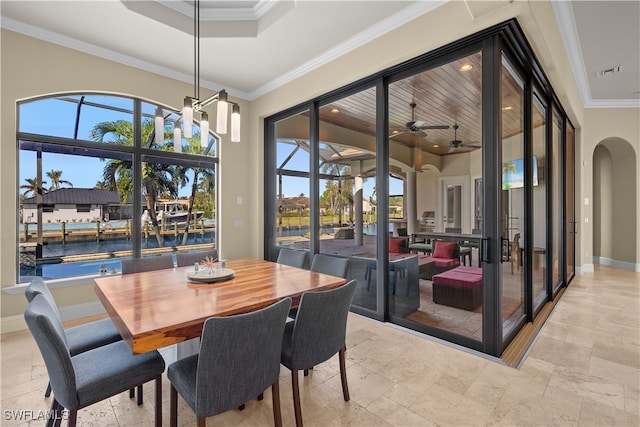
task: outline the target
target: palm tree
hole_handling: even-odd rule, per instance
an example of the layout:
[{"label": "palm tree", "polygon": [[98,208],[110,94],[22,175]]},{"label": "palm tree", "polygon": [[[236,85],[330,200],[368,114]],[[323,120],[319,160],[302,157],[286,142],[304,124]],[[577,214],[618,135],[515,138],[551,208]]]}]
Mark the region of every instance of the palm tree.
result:
[{"label": "palm tree", "polygon": [[73,188],[73,184],[69,181],[61,179],[61,174],[62,176],[63,171],[57,170],[52,170],[46,173],[47,177],[51,180],[51,184],[49,188],[49,191],[55,190],[59,190],[61,187],[61,185],[67,185]]},{"label": "palm tree", "polygon": [[[351,167],[348,165],[337,163],[323,162],[320,168],[320,172],[338,177],[338,184],[329,185],[331,181],[327,183],[326,190],[327,195],[334,193],[332,198],[335,205],[330,208],[338,213],[339,225],[342,225],[342,206],[348,205],[349,209],[349,222],[353,223],[354,204],[353,191],[353,187],[354,183],[352,178],[339,178],[351,175]],[[334,146],[334,150],[338,153],[344,149],[340,146]]]},{"label": "palm tree", "polygon": [[[159,194],[167,194],[177,198],[177,187],[173,180],[175,167],[165,164],[142,162],[142,191],[145,198],[147,210],[151,213],[150,218],[159,246],[164,246],[162,237],[155,212],[155,207]],[[114,188],[118,193],[122,204],[126,204],[133,193],[133,179],[132,162],[118,159],[110,159],[103,170],[103,180],[110,188]],[[95,141],[129,146],[133,145],[133,123],[123,120],[117,121],[101,122],[95,125],[91,132],[91,138]],[[172,147],[164,146],[157,146],[153,137],[154,127],[154,122],[146,119],[142,124],[142,139],[148,148],[157,149],[167,149]]]},{"label": "palm tree", "polygon": [[[204,190],[206,194],[213,191],[215,180],[215,174],[211,168],[193,167],[177,166],[175,172],[174,179],[174,183],[182,187],[189,185],[189,179],[187,173],[191,169],[193,172],[193,179],[191,183],[191,191],[189,199],[186,222],[184,230],[183,240],[182,244],[187,246],[188,232],[197,195],[199,190]],[[189,145],[186,149],[183,149],[184,152],[196,154],[202,154],[202,148],[200,142],[200,134],[188,139]]]},{"label": "palm tree", "polygon": [[106,181],[102,180],[103,181],[97,181],[94,187],[94,188],[99,189],[111,189],[109,185]]},{"label": "palm tree", "polygon": [[28,178],[24,180],[28,183],[20,186],[20,189],[26,191],[23,191],[22,196],[26,198],[30,195],[35,196],[39,194],[42,194],[46,191],[42,188],[46,183],[44,180],[41,185],[38,185],[37,177],[32,179]]},{"label": "palm tree", "polygon": [[502,167],[502,171],[504,176],[503,181],[503,189],[507,189],[510,188],[511,184],[510,185],[511,180],[510,177],[513,173],[517,172],[517,169],[514,160],[503,163]]}]

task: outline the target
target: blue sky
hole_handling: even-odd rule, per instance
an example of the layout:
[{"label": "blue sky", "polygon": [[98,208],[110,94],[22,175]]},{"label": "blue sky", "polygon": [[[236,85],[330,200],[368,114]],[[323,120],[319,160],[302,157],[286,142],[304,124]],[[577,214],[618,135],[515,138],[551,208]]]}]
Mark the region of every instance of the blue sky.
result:
[{"label": "blue sky", "polygon": [[[38,101],[22,104],[20,108],[20,131],[69,138],[73,138],[75,119],[77,108],[76,103],[52,99]],[[50,184],[45,172],[56,170],[62,170],[61,179],[71,182],[75,188],[92,188],[97,182],[102,180],[102,173],[106,163],[98,158],[47,153],[43,153],[43,177],[46,189]],[[83,104],[78,132],[78,139],[90,140],[90,132],[94,124],[101,121],[110,121],[122,119],[132,121],[131,113],[108,110]],[[36,178],[36,153],[31,151],[20,151],[19,185],[24,185],[27,179]],[[292,197],[302,194],[309,196],[308,180],[284,176],[283,181],[285,196]],[[99,103],[104,102],[125,110],[132,111],[132,101],[128,99],[95,95],[86,97],[86,101]],[[301,151],[287,163],[287,169],[308,171],[308,153]],[[402,194],[402,181],[393,179],[390,183],[390,195]],[[371,178],[364,181],[364,198],[372,196],[375,179]],[[278,154],[279,166],[290,151],[279,149]],[[151,104],[143,103],[143,112],[153,114],[154,110]],[[180,189],[180,196],[188,196],[189,188]]]}]

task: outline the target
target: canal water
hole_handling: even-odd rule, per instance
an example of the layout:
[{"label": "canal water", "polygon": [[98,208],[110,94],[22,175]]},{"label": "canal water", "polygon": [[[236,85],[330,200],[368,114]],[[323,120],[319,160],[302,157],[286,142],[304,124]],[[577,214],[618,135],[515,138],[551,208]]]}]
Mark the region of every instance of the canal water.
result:
[{"label": "canal water", "polygon": [[[121,258],[110,258],[98,260],[85,260],[73,262],[56,262],[39,264],[34,267],[20,266],[20,282],[30,281],[32,276],[40,276],[46,279],[52,279],[97,274],[103,266],[109,274],[119,273],[121,269]],[[115,239],[113,240],[58,243],[50,243],[43,246],[43,258],[52,260],[63,257],[75,255],[108,254],[123,251],[128,251],[132,249],[131,239]],[[190,235],[186,245],[210,243],[215,243],[215,231],[202,235]],[[309,232],[309,228],[300,228],[282,229],[281,237],[302,236]],[[164,247],[182,246],[182,239],[179,235],[177,239],[173,236],[164,236]],[[148,239],[143,239],[142,250],[158,248],[158,243],[154,235],[150,235]],[[371,224],[364,227],[365,234],[375,235],[375,224]],[[320,229],[322,234],[333,233],[333,226],[325,226]]]}]

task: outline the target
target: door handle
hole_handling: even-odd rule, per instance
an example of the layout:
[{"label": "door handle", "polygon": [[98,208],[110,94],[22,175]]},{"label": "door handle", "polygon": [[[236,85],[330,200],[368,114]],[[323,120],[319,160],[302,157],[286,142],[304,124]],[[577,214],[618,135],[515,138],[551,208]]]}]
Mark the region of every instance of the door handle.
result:
[{"label": "door handle", "polygon": [[487,238],[481,238],[480,241],[480,262],[489,263],[490,263],[489,254],[489,239]]},{"label": "door handle", "polygon": [[501,245],[501,262],[505,262],[509,261],[511,255],[509,239],[504,237],[500,237]]}]

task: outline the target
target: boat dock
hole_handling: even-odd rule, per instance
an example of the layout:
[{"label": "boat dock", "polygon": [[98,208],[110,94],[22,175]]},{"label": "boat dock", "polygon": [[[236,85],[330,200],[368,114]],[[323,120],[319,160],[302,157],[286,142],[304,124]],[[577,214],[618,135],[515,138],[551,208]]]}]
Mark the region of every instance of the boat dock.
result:
[{"label": "boat dock", "polygon": [[[132,234],[132,228],[130,222],[126,222],[124,226],[120,227],[114,227],[108,224],[102,225],[100,222],[85,224],[81,227],[67,227],[67,223],[54,224],[60,226],[52,228],[52,224],[47,224],[47,229],[42,232],[43,244],[52,243],[58,243],[79,242],[93,240],[98,241],[118,239],[130,239]],[[178,223],[161,224],[159,233],[163,236],[171,236],[177,239],[182,236],[186,232],[192,235],[200,235],[202,238],[206,233],[215,233],[215,226],[207,226],[202,219],[197,223],[190,225],[189,229],[185,232],[184,224]],[[37,227],[33,224],[24,224],[24,229],[20,234],[20,246],[26,246],[38,240]],[[141,233],[145,239],[154,238],[156,234],[153,228],[150,224],[144,223]]]}]

